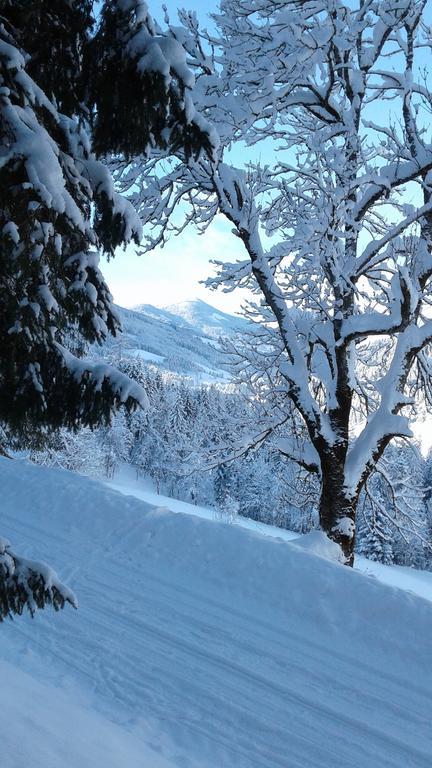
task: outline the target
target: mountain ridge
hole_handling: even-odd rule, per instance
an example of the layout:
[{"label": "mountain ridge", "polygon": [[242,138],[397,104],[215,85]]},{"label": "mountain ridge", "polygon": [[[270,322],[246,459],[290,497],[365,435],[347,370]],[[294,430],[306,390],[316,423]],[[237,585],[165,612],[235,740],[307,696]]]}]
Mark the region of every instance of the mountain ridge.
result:
[{"label": "mountain ridge", "polygon": [[227,383],[231,378],[226,368],[226,356],[223,349],[223,338],[232,337],[248,324],[246,320],[225,313],[199,300],[197,300],[161,308],[146,303],[132,309],[116,306],[121,319],[123,331],[118,337],[108,339],[101,349],[108,352],[111,358],[117,355],[136,358],[147,364],[153,365],[166,372],[190,378],[195,385],[214,383]]},{"label": "mountain ridge", "polygon": [[240,331],[247,325],[247,321],[243,317],[230,314],[216,308],[200,299],[194,299],[169,305],[163,308],[171,314],[181,318],[190,324],[197,328],[201,328],[206,334],[214,338],[226,335],[230,336],[234,333]]}]

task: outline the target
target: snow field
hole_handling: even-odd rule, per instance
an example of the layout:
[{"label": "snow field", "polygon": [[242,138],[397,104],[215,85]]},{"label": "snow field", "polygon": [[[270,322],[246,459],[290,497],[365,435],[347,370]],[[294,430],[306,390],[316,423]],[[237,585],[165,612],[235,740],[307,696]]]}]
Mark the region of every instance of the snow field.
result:
[{"label": "snow field", "polygon": [[1,737],[8,746],[1,768],[44,768],[85,765],[133,768],[279,768],[431,768],[432,604],[418,597],[387,586],[283,541],[232,526],[158,508],[71,473],[3,459],[0,464],[3,505],[2,532],[22,554],[47,560],[79,595],[79,611],[66,610],[56,616],[50,611],[2,625],[2,667],[10,707],[0,726]]},{"label": "snow field", "polygon": [[[134,497],[152,505],[167,507],[170,511],[190,514],[210,520],[216,520],[217,516],[214,508],[192,505],[185,502],[156,493],[152,482],[148,478],[138,477],[136,471],[129,465],[123,464],[112,480],[106,481],[106,485],[125,495]],[[393,565],[389,566],[368,559],[360,555],[356,555],[354,565],[355,569],[384,583],[415,594],[432,602],[432,572],[419,570],[404,566]],[[286,541],[293,541],[304,548],[333,560],[329,546],[329,542],[325,539],[323,551],[323,540],[313,532],[306,536],[258,521],[246,518],[239,515],[230,522],[235,525],[257,533]]]},{"label": "snow field", "polygon": [[45,683],[14,665],[0,660],[0,672],[3,690],[7,692],[7,706],[3,708],[1,722],[2,748],[1,765],[10,768],[21,768],[35,766],[46,768],[75,768],[91,766],[110,768],[145,765],[154,768],[173,768],[172,764],[166,761],[146,744],[143,737],[95,711],[82,693],[65,684],[60,687]]}]

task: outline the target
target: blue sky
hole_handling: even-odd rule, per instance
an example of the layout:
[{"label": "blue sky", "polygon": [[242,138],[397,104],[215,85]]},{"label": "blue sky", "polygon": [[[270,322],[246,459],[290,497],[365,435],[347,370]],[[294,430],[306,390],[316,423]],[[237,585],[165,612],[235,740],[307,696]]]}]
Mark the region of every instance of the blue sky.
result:
[{"label": "blue sky", "polygon": [[163,306],[195,298],[199,298],[225,311],[234,312],[240,308],[242,292],[238,291],[228,294],[209,290],[199,283],[206,279],[212,272],[211,259],[222,259],[233,260],[244,255],[240,241],[232,236],[224,224],[218,221],[203,235],[198,235],[192,227],[177,239],[173,237],[163,249],[158,248],[147,254],[137,256],[135,248],[128,247],[125,252],[119,250],[116,257],[103,265],[103,272],[116,302],[123,306],[132,307],[142,303],[148,303],[158,306]]},{"label": "blue sky", "polygon": [[180,3],[179,0],[167,0],[163,3],[158,3],[153,0],[147,0],[147,3],[152,14],[156,19],[162,18],[162,14],[159,9],[165,4],[173,20],[174,20],[177,8],[184,8],[196,11],[200,19],[204,19],[209,12],[216,10],[218,3],[214,0],[184,0]]}]

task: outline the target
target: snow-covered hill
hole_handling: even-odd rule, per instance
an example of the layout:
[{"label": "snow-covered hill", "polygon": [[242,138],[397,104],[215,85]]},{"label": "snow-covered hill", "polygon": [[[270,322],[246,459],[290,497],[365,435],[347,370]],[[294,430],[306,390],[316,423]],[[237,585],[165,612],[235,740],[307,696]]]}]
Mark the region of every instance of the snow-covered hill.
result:
[{"label": "snow-covered hill", "polygon": [[171,305],[165,308],[167,312],[186,321],[198,330],[208,336],[216,339],[222,337],[231,336],[237,332],[242,330],[247,326],[247,322],[244,318],[228,314],[216,308],[201,300],[196,300],[183,302]]},{"label": "snow-covered hill", "polygon": [[0,720],[1,768],[75,768],[79,765],[103,768],[388,768],[430,768],[432,733],[430,725],[432,604],[302,550],[295,544],[191,515],[176,514],[120,494],[95,481],[68,473],[2,459],[0,465],[2,496],[2,530],[24,554],[41,556],[53,564],[79,595],[80,608],[55,615],[50,612],[2,626],[2,692],[7,701]]},{"label": "snow-covered hill", "polygon": [[[122,320],[123,332],[116,340],[109,339],[106,343],[106,349],[110,350],[117,349],[122,355],[126,353],[149,362],[166,371],[191,377],[195,383],[219,381],[227,381],[229,377],[224,367],[225,357],[218,347],[218,337],[233,335],[245,322],[217,310],[202,302],[189,302],[188,307],[197,306],[197,314],[192,316],[190,321],[178,313],[148,305],[142,305],[133,310],[118,308]],[[220,332],[216,334],[216,325],[209,325],[212,312],[220,323]],[[205,309],[206,322],[200,323],[198,308],[202,304]]]}]

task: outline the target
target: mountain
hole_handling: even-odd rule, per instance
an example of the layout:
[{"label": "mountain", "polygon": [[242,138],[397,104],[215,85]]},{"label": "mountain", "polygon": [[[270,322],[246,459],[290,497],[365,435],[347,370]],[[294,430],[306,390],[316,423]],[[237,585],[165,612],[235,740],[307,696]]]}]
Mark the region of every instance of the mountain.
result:
[{"label": "mountain", "polygon": [[201,300],[193,300],[167,306],[165,310],[169,313],[182,319],[202,333],[212,338],[228,337],[244,329],[247,325],[247,321],[243,318],[228,314],[212,306]]},{"label": "mountain", "polygon": [[332,562],[306,549],[307,536],[298,544],[189,514],[169,512],[158,499],[154,506],[67,471],[37,467],[26,462],[1,458],[2,532],[27,556],[47,559],[77,595],[80,607],[55,614],[50,610],[2,624],[1,676],[4,705],[0,722],[1,768],[76,768],[80,765],[95,768],[289,768],[430,768],[432,745],[430,722],[432,603]]},{"label": "mountain", "polygon": [[236,332],[246,325],[246,321],[222,312],[201,301],[193,301],[163,309],[147,304],[140,305],[134,309],[117,308],[122,321],[123,333],[116,339],[109,338],[103,347],[112,355],[117,350],[118,354],[136,357],[163,370],[179,375],[191,378],[195,384],[217,382],[226,382],[230,380],[229,373],[224,368],[226,364],[226,356],[223,351],[223,341],[219,341],[219,337],[233,336]]}]

